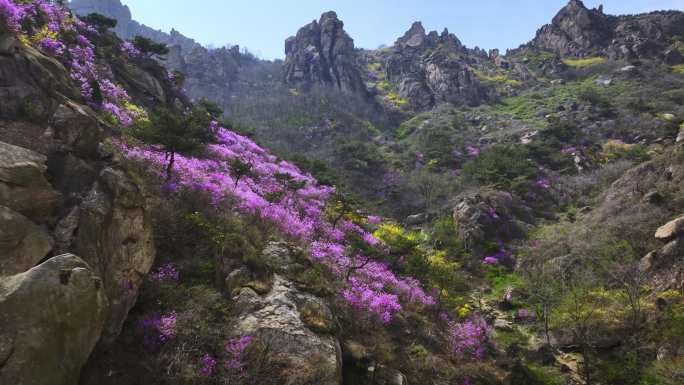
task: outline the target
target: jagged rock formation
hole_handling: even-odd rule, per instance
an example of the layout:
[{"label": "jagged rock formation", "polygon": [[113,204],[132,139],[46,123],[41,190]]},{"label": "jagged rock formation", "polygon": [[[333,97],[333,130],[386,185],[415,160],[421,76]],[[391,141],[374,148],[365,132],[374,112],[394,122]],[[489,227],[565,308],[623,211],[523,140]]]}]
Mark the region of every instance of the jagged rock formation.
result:
[{"label": "jagged rock formation", "polygon": [[100,337],[104,322],[107,303],[101,280],[85,262],[76,256],[68,254],[52,258],[40,265],[25,272],[0,279],[0,384],[42,385],[47,384],[68,385],[78,383],[81,369]]},{"label": "jagged rock formation", "polygon": [[174,29],[167,33],[151,28],[132,19],[131,11],[128,6],[122,4],[120,0],[73,0],[69,3],[69,7],[79,15],[87,15],[91,13],[98,13],[117,20],[118,22],[114,32],[123,39],[131,39],[137,35],[149,38],[155,41],[172,46],[180,46],[184,52],[189,52],[200,45],[193,40],[187,37]]},{"label": "jagged rock formation", "polygon": [[416,21],[403,37],[397,40],[387,56],[382,58],[386,65],[386,75],[400,97],[409,101],[415,109],[425,109],[440,103],[469,104],[476,105],[487,99],[490,91],[481,83],[472,70],[471,65],[481,61],[489,61],[484,51],[466,49],[456,36],[445,30],[439,35],[435,30],[427,34],[421,23]]},{"label": "jagged rock formation", "polygon": [[619,16],[605,15],[601,6],[597,9],[587,9],[581,0],[570,0],[568,4],[554,17],[552,23],[544,26],[538,31],[536,37],[528,46],[559,53],[564,56],[580,57],[601,55],[614,59],[642,59],[663,58],[674,64],[681,62],[681,55],[670,46],[672,38],[684,35],[684,13],[673,11],[662,11],[639,15]]},{"label": "jagged rock formation", "polygon": [[327,12],[322,15],[319,21],[315,21],[301,28],[296,35],[287,39],[285,45],[286,60],[284,66],[284,79],[286,83],[310,86],[317,84],[332,86],[344,91],[357,92],[365,92],[365,88],[357,65],[353,39],[344,30],[344,23],[338,19],[336,12]]}]

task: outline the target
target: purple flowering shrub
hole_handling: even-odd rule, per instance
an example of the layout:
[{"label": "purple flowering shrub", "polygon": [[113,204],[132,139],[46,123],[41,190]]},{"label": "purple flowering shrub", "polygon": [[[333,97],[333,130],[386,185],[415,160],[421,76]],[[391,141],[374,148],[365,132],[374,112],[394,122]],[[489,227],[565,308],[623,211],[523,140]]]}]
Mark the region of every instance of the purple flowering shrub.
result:
[{"label": "purple flowering shrub", "polygon": [[215,371],[217,362],[216,358],[208,354],[206,354],[201,358],[200,363],[201,364],[200,371],[201,375],[207,377],[212,377]]},{"label": "purple flowering shrub", "polygon": [[175,265],[171,263],[168,263],[161,266],[157,269],[150,273],[149,277],[154,281],[162,283],[167,282],[174,283],[178,283],[180,278],[180,274],[178,270]]},{"label": "purple flowering shrub", "polygon": [[138,322],[138,326],[143,335],[143,345],[148,349],[154,351],[159,349],[176,336],[177,313],[173,312],[165,314],[152,314],[142,319]]},{"label": "purple flowering shrub", "polygon": [[243,336],[231,339],[226,343],[225,348],[227,358],[224,364],[225,369],[240,374],[244,372],[246,365],[246,351],[254,339],[252,336]]},{"label": "purple flowering shrub", "polygon": [[[72,15],[70,11],[63,6],[47,0],[31,0],[27,1],[7,0],[0,0],[0,22],[7,24],[10,30],[18,34],[20,41],[34,46],[46,54],[52,56],[61,61],[70,72],[70,77],[78,84],[82,96],[91,107],[108,113],[116,123],[129,127],[136,119],[144,117],[144,112],[130,103],[130,98],[124,89],[111,81],[111,70],[103,62],[98,64],[92,39],[99,34],[95,28]],[[120,49],[129,56],[135,56],[135,52],[129,44],[123,43]]]},{"label": "purple flowering shrub", "polygon": [[[218,142],[208,146],[206,155],[202,158],[177,155],[173,167],[175,191],[186,189],[202,191],[210,196],[215,205],[227,199],[231,199],[237,211],[276,225],[281,232],[292,240],[300,242],[309,249],[314,260],[326,266],[340,279],[347,283],[341,294],[354,308],[366,310],[383,322],[389,322],[393,314],[402,309],[401,300],[430,306],[435,303],[434,299],[425,293],[417,280],[398,276],[391,270],[389,264],[374,260],[363,252],[367,249],[382,251],[381,242],[361,226],[344,217],[333,224],[326,215],[326,206],[330,204],[335,188],[319,185],[311,175],[303,173],[291,163],[279,160],[251,140],[226,129],[213,122],[212,127],[217,135]],[[132,147],[120,142],[120,148],[131,159],[146,162],[159,177],[164,177],[164,167],[166,160],[162,151],[154,147]],[[352,246],[352,241],[364,243],[361,249]]]},{"label": "purple flowering shrub", "polygon": [[490,342],[491,328],[484,319],[478,316],[475,316],[462,322],[447,320],[448,330],[447,338],[454,355],[459,359],[467,360],[470,359],[482,359],[486,356]]},{"label": "purple flowering shrub", "polygon": [[18,32],[21,28],[20,23],[24,16],[25,10],[24,6],[16,3],[12,0],[0,0],[0,22],[4,22],[8,27],[11,31]]}]

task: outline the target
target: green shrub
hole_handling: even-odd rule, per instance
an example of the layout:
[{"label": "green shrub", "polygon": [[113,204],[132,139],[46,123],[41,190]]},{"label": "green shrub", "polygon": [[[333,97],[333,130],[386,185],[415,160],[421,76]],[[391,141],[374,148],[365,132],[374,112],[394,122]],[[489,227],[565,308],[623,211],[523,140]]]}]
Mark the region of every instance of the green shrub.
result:
[{"label": "green shrub", "polygon": [[86,16],[81,16],[80,19],[85,22],[95,27],[100,33],[104,33],[108,30],[116,27],[118,23],[116,19],[109,18],[101,14],[97,13],[91,13]]},{"label": "green shrub", "polygon": [[524,146],[520,145],[495,145],[485,151],[479,156],[465,165],[462,171],[465,177],[484,184],[490,184],[502,187],[510,186],[516,178],[524,179],[532,178],[536,173],[536,168],[533,162],[528,159],[529,153],[528,149]]},{"label": "green shrub", "polygon": [[168,54],[169,50],[166,44],[161,43],[157,43],[149,39],[139,35],[135,36],[132,43],[142,54],[149,56],[155,55],[162,56]]},{"label": "green shrub", "polygon": [[590,67],[596,65],[601,64],[607,61],[607,59],[603,57],[589,57],[587,58],[576,58],[578,59],[567,58],[562,61],[567,65],[573,68],[583,68]]}]

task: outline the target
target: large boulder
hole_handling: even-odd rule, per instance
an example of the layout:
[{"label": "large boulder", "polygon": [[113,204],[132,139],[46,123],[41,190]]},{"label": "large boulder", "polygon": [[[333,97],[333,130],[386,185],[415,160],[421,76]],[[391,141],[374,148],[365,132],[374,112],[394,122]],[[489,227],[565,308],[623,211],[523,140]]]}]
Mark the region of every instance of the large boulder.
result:
[{"label": "large boulder", "polygon": [[26,271],[42,260],[52,249],[53,245],[53,241],[46,230],[36,225],[19,213],[1,205],[0,207],[0,276],[11,275]]},{"label": "large boulder", "polygon": [[53,137],[61,142],[66,148],[66,150],[74,152],[78,156],[85,158],[93,158],[97,156],[98,149],[98,145],[103,138],[103,131],[93,113],[90,109],[72,102],[66,102],[59,106],[52,117],[50,126]]},{"label": "large boulder", "polygon": [[20,147],[0,142],[0,204],[19,212],[33,220],[40,222],[47,221],[53,214],[59,199],[59,195],[53,188],[46,178],[45,174],[47,170],[46,162],[47,158],[39,153]]},{"label": "large boulder", "polygon": [[[293,283],[276,274],[271,292],[263,297],[250,299],[251,305],[241,307],[247,311],[238,316],[235,332],[240,335],[251,335],[268,344],[271,356],[278,360],[278,365],[283,369],[278,375],[287,383],[315,383],[323,385],[338,385],[341,381],[341,360],[340,349],[337,339],[333,336],[324,332],[326,325],[332,324],[332,316],[330,310],[316,297],[296,290]],[[310,314],[308,309],[313,308],[320,309],[316,316]],[[241,299],[243,292],[235,299],[239,303],[246,302]],[[245,290],[245,296],[250,292]],[[317,321],[312,324],[312,318]]]},{"label": "large boulder", "polygon": [[657,229],[655,235],[656,239],[663,241],[669,241],[673,240],[678,237],[684,236],[684,215],[671,221]]},{"label": "large boulder", "polygon": [[[285,275],[275,274],[270,289],[265,295],[261,296],[249,288],[242,288],[234,299],[237,314],[235,333],[239,335],[251,335],[269,346],[271,356],[278,361],[278,366],[283,369],[277,374],[287,384],[312,383],[324,385],[337,385],[341,383],[341,373],[342,363],[340,345],[333,335],[335,328],[335,322],[332,312],[324,300],[312,294],[299,290],[296,284],[288,279]],[[265,248],[264,254],[270,254],[269,261],[290,265],[295,258],[286,256],[287,250],[282,243],[273,243]]]},{"label": "large boulder", "polygon": [[51,259],[26,272],[0,280],[0,383],[23,385],[77,385],[81,369],[98,341],[103,327],[107,300],[100,280],[84,261],[73,255],[62,255]]},{"label": "large boulder", "polygon": [[481,251],[486,241],[495,241],[506,242],[516,239],[523,239],[534,219],[530,208],[524,205],[522,201],[508,192],[483,190],[479,192],[462,197],[453,211],[453,217],[457,226],[458,236],[468,247],[476,251]]},{"label": "large boulder", "polygon": [[[110,301],[103,338],[105,344],[113,341],[119,333],[129,311],[135,303],[142,280],[149,271],[154,261],[155,255],[152,232],[152,226],[143,192],[125,171],[109,167],[103,170],[94,186],[79,208],[78,228],[73,241],[73,248],[102,278],[105,292]],[[65,225],[66,230],[75,227],[72,225]]]}]

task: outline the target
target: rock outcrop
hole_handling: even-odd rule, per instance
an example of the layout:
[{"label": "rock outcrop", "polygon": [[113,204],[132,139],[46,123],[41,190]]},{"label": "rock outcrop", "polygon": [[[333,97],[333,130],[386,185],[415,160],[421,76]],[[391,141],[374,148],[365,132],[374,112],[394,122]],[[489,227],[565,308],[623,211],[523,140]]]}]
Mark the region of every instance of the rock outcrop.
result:
[{"label": "rock outcrop", "polygon": [[504,191],[482,191],[478,193],[463,197],[456,206],[453,212],[454,221],[457,226],[458,236],[466,246],[480,252],[487,241],[493,241],[506,242],[524,237],[533,222],[533,217],[531,209],[523,204],[521,200]]},{"label": "rock outcrop", "polygon": [[121,169],[108,167],[103,170],[90,192],[79,207],[78,231],[74,233],[73,248],[102,278],[105,291],[110,301],[103,338],[104,343],[110,342],[118,335],[129,311],[135,303],[142,280],[152,266],[155,256],[155,249],[153,243],[151,221],[147,212],[145,198],[139,186]]},{"label": "rock outcrop", "polygon": [[[466,49],[456,36],[445,30],[439,35],[435,30],[427,34],[421,23],[417,21],[394,45],[383,60],[386,64],[386,76],[398,96],[408,101],[414,109],[426,109],[440,103],[446,103],[476,105],[487,99],[490,91],[477,77],[469,65],[477,60],[475,51]],[[480,60],[488,60],[487,56],[478,58]]]},{"label": "rock outcrop", "polygon": [[28,149],[0,142],[0,204],[18,212],[38,222],[46,222],[53,215],[58,203],[59,195],[48,182],[45,174],[47,170],[47,157]]},{"label": "rock outcrop", "polygon": [[0,276],[10,275],[23,272],[34,266],[47,255],[53,249],[53,240],[45,229],[35,224],[21,214],[6,207],[0,205]]},{"label": "rock outcrop", "polygon": [[[117,336],[123,322],[136,299],[140,283],[154,261],[155,253],[146,198],[140,186],[117,161],[108,147],[107,134],[113,129],[89,107],[84,104],[67,71],[60,63],[17,41],[0,23],[0,168],[0,275],[3,283],[9,285],[0,296],[12,294],[13,307],[2,307],[0,333],[9,330],[11,338],[18,338],[12,350],[0,351],[0,383],[72,384],[76,382],[80,368],[97,341],[107,343]],[[164,68],[150,60],[125,64],[131,71],[125,72],[115,67],[122,64],[114,60],[116,81],[129,87],[131,95],[141,104],[171,103],[177,95],[169,91],[173,86]],[[35,370],[36,382],[6,381]],[[11,364],[2,365],[7,358],[3,353],[12,354]],[[74,253],[80,256],[54,257],[64,253]]]},{"label": "rock outcrop", "polygon": [[365,92],[365,86],[361,78],[354,47],[354,41],[345,31],[343,22],[339,20],[335,12],[327,12],[322,15],[319,21],[314,21],[298,31],[297,35],[287,39],[285,43],[286,59],[284,65],[284,79],[286,83],[308,87],[319,84],[327,86],[333,86],[343,91],[358,92]]},{"label": "rock outcrop", "polygon": [[669,222],[658,229],[655,234],[655,238],[659,240],[667,242],[675,239],[681,236],[684,236],[684,215]]},{"label": "rock outcrop", "polygon": [[684,33],[684,12],[664,11],[637,15],[615,16],[604,14],[602,8],[589,9],[579,0],[571,0],[553,19],[552,23],[544,26],[538,31],[536,37],[528,46],[555,52],[564,56],[578,57],[593,56],[604,56],[614,59],[649,59],[660,58],[676,64],[682,60],[676,57],[678,52],[671,47],[672,39]]},{"label": "rock outcrop", "polygon": [[42,264],[23,273],[0,279],[0,384],[40,385],[51,384],[58,385],[77,384],[81,369],[99,339],[104,323],[107,301],[101,281],[84,261],[73,255],[62,255],[50,259]]},{"label": "rock outcrop", "polygon": [[284,383],[313,383],[325,385],[338,385],[341,381],[342,358],[339,343],[334,335],[335,323],[332,312],[324,300],[317,296],[300,290],[296,284],[288,278],[293,272],[301,268],[285,243],[270,243],[262,253],[262,258],[275,273],[269,290],[261,296],[245,283],[234,298],[237,310],[235,332],[239,335],[252,335],[268,345],[270,352],[282,369],[277,375],[283,376]]},{"label": "rock outcrop", "polygon": [[665,244],[662,247],[649,253],[641,259],[639,266],[641,271],[651,276],[651,281],[659,291],[672,290],[680,290],[684,289],[684,216],[680,216],[657,229],[654,237]]}]

